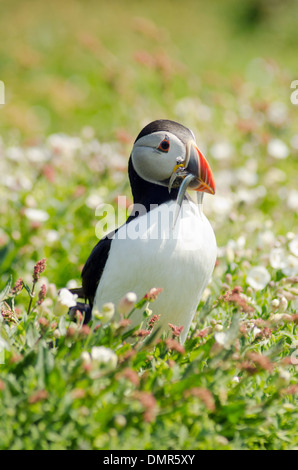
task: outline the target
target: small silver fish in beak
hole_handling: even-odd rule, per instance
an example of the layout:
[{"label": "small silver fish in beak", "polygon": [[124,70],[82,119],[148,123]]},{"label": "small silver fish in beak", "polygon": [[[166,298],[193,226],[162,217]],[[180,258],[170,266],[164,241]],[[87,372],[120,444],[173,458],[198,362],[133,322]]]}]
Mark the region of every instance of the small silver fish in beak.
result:
[{"label": "small silver fish in beak", "polygon": [[177,164],[174,168],[169,183],[168,188],[170,192],[174,183],[178,178],[182,179],[182,183],[180,185],[176,203],[176,208],[174,216],[173,227],[174,228],[181,209],[182,204],[187,188],[189,187],[194,190],[200,192],[206,192],[211,194],[215,194],[215,185],[213,175],[210,167],[206,159],[196,145],[194,141],[188,141],[186,152],[186,157],[184,161]]}]

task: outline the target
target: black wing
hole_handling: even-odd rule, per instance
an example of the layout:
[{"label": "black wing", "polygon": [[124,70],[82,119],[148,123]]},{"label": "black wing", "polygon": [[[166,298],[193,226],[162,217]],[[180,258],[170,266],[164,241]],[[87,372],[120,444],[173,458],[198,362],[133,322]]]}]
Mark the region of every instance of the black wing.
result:
[{"label": "black wing", "polygon": [[[82,281],[82,287],[79,288],[69,289],[73,294],[77,294],[79,298],[83,298],[88,300],[92,311],[92,308],[98,284],[102,275],[106,262],[108,258],[112,240],[119,229],[119,227],[102,239],[97,244],[93,249],[86,262],[81,273]],[[126,224],[138,216],[138,211],[133,211],[131,215],[127,218]]]},{"label": "black wing", "polygon": [[107,237],[106,237],[101,240],[98,243],[93,249],[83,268],[81,276],[82,276],[82,286],[83,290],[84,298],[88,300],[92,307],[97,287],[99,282],[106,263],[108,257],[112,239]]},{"label": "black wing", "polygon": [[81,275],[82,277],[82,287],[69,289],[74,294],[78,295],[78,297],[83,299],[88,300],[89,304],[77,302],[75,306],[69,309],[69,315],[75,320],[76,311],[80,311],[84,317],[83,323],[86,324],[91,320],[93,303],[98,284],[105,266],[109,253],[111,243],[111,239],[106,237],[99,241],[97,245],[93,249],[83,268]]}]

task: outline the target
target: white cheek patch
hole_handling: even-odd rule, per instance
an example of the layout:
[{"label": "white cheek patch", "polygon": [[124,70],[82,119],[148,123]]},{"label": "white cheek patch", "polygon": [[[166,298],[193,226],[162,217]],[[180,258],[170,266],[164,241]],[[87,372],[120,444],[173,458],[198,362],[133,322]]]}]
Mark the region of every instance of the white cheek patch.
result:
[{"label": "white cheek patch", "polygon": [[[185,159],[185,147],[178,137],[169,132],[164,131],[160,131],[155,133],[147,135],[138,140],[135,144],[132,151],[132,162],[135,170],[139,175],[142,178],[147,181],[159,184],[163,184],[163,181],[169,179],[177,162],[177,158]],[[166,136],[169,141],[170,145],[168,152],[164,152],[157,149]]]}]

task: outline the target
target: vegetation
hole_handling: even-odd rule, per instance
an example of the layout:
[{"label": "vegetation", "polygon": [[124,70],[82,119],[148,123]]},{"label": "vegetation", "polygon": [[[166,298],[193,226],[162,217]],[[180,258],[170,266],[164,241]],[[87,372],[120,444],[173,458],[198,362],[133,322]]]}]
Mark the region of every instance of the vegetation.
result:
[{"label": "vegetation", "polygon": [[[0,449],[297,449],[298,273],[297,106],[291,102],[291,82],[296,79],[297,3],[268,1],[184,2],[107,2],[55,1],[49,6],[43,2],[14,0],[2,6],[0,22],[2,32],[0,78],[5,86],[5,105],[1,105],[0,178]],[[120,306],[110,306],[86,327],[79,315],[71,319],[66,312],[74,297],[61,288],[79,286],[81,268],[104,229],[98,223],[97,205],[111,202],[120,221],[125,220],[131,200],[126,164],[135,137],[145,123],[158,118],[171,118],[191,127],[214,172],[217,194],[204,197],[204,210],[214,228],[218,244],[218,262],[184,346],[179,343],[179,325],[173,325],[171,335],[156,342],[154,335],[159,321],[150,315],[150,306],[159,291],[150,291],[145,299],[136,299],[144,309],[144,324],[129,332],[130,297]],[[121,313],[120,320],[112,320],[114,308]]]}]

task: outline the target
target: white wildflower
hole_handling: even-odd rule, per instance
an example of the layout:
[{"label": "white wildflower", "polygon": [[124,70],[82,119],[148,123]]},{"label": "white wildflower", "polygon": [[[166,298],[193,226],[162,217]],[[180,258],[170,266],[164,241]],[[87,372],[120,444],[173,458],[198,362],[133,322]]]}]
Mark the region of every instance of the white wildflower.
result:
[{"label": "white wildflower", "polygon": [[284,403],[282,407],[282,408],[286,410],[286,411],[293,412],[296,410],[296,405],[294,405],[291,403]]},{"label": "white wildflower", "polygon": [[76,294],[72,294],[68,289],[64,288],[62,288],[59,292],[58,294],[58,298],[54,308],[54,313],[59,316],[62,315],[66,314],[68,312],[69,308],[76,306],[76,300],[78,296]]},{"label": "white wildflower", "polygon": [[100,320],[101,323],[108,323],[113,317],[115,313],[115,307],[113,303],[111,302],[107,302],[102,306],[101,311],[95,306],[93,307],[92,311],[92,315],[96,320]]},{"label": "white wildflower", "polygon": [[22,148],[20,147],[15,146],[11,146],[6,149],[6,155],[9,159],[13,161],[20,162],[24,159],[24,152]]},{"label": "white wildflower", "polygon": [[49,283],[48,287],[47,288],[47,296],[49,296],[54,299],[55,298],[57,297],[57,289],[55,284],[53,283]]},{"label": "white wildflower", "polygon": [[234,261],[235,255],[235,242],[233,240],[229,240],[226,246],[226,257],[228,262],[231,263]]},{"label": "white wildflower", "polygon": [[255,326],[253,329],[253,335],[255,336],[259,334],[262,330]]},{"label": "white wildflower", "polygon": [[85,202],[86,206],[92,209],[96,209],[99,205],[103,203],[103,201],[102,197],[97,194],[95,194],[93,193],[88,196]]},{"label": "white wildflower", "polygon": [[275,101],[268,106],[267,113],[268,121],[275,125],[279,126],[283,124],[287,120],[288,114],[288,110],[286,104],[282,102]]},{"label": "white wildflower", "polygon": [[278,308],[280,304],[280,300],[276,298],[272,300],[271,305],[273,309],[277,309]]},{"label": "white wildflower", "polygon": [[191,97],[185,97],[180,100],[176,103],[175,110],[176,114],[184,118],[191,116],[201,121],[209,121],[212,116],[212,109],[206,105],[201,103],[197,98]]},{"label": "white wildflower", "polygon": [[274,322],[279,322],[283,321],[288,322],[286,321],[291,321],[292,317],[290,314],[282,313],[275,313],[270,315],[269,320],[273,321]]},{"label": "white wildflower", "polygon": [[290,372],[284,369],[280,368],[278,371],[279,378],[282,383],[288,383],[290,381],[291,377],[291,376]]},{"label": "white wildflower", "polygon": [[86,351],[83,351],[80,356],[82,360],[84,363],[85,364],[90,364],[91,362],[91,358],[90,354]]},{"label": "white wildflower", "polygon": [[237,179],[238,182],[247,186],[253,186],[257,184],[258,180],[258,176],[256,172],[256,169],[252,169],[247,166],[243,166],[245,167],[240,167],[235,171],[235,175]]},{"label": "white wildflower", "polygon": [[276,322],[278,322],[282,320],[283,318],[283,314],[281,313],[274,313],[276,314],[271,314],[269,318],[269,320]]},{"label": "white wildflower", "polygon": [[227,189],[235,184],[235,176],[234,171],[223,169],[222,170],[218,170],[216,173],[216,184],[217,188],[220,188],[220,192],[225,194],[226,196],[227,192]]},{"label": "white wildflower", "polygon": [[273,248],[270,253],[269,258],[270,265],[275,269],[283,269],[287,266],[286,253],[284,249],[280,247],[281,248]]},{"label": "white wildflower", "polygon": [[103,346],[93,346],[91,350],[91,359],[100,365],[103,365],[107,367],[112,369],[116,367],[118,359],[116,354],[110,349]]},{"label": "white wildflower", "polygon": [[22,174],[20,176],[19,174],[18,180],[19,186],[23,189],[29,191],[32,189],[32,182],[26,175]]},{"label": "white wildflower", "polygon": [[134,307],[137,301],[137,297],[135,293],[133,292],[129,292],[120,300],[117,306],[117,309],[119,313],[123,315],[127,315]]},{"label": "white wildflower", "polygon": [[282,269],[283,273],[287,276],[294,276],[298,275],[298,257],[294,256],[290,254],[286,259],[286,266]]},{"label": "white wildflower", "polygon": [[27,218],[28,219],[35,222],[44,222],[48,220],[49,218],[49,214],[46,212],[42,210],[33,208],[25,208],[24,213]]},{"label": "white wildflower", "polygon": [[217,215],[223,219],[232,212],[233,202],[227,195],[223,196],[218,195],[216,198],[211,198],[213,199],[208,200],[208,210],[213,212]]},{"label": "white wildflower", "polygon": [[94,139],[95,131],[92,126],[84,126],[81,131],[81,134],[84,139],[91,140],[93,137]]},{"label": "white wildflower", "polygon": [[286,235],[287,240],[289,240],[289,241],[294,239],[295,237],[295,233],[293,232],[287,232]]},{"label": "white wildflower", "polygon": [[296,236],[296,237],[292,239],[289,243],[289,249],[291,252],[293,254],[298,257],[298,236]]},{"label": "white wildflower", "polygon": [[115,424],[121,428],[125,427],[127,423],[127,421],[125,417],[126,416],[124,416],[120,414],[119,414],[115,416]]},{"label": "white wildflower", "polygon": [[209,298],[211,294],[211,291],[207,286],[203,292],[201,299],[202,302],[206,302],[208,298]]},{"label": "white wildflower", "polygon": [[281,310],[286,311],[288,306],[288,302],[286,298],[283,295],[280,299],[280,306]]},{"label": "white wildflower", "polygon": [[261,185],[254,188],[247,189],[243,188],[239,189],[239,191],[235,194],[237,202],[243,202],[247,204],[252,204],[259,199],[263,199],[267,192],[267,191],[265,187]]},{"label": "white wildflower", "polygon": [[234,376],[232,379],[232,382],[235,383],[239,383],[240,382],[240,378],[238,376]]},{"label": "white wildflower", "polygon": [[76,300],[78,296],[76,294],[72,294],[68,289],[64,288],[62,288],[59,292],[58,294],[58,298],[60,302],[70,308],[76,305]]},{"label": "white wildflower", "polygon": [[222,141],[216,143],[212,145],[210,149],[210,153],[214,159],[219,160],[226,160],[231,158],[233,154],[234,150],[232,144],[227,141]]},{"label": "white wildflower", "polygon": [[55,242],[59,240],[59,232],[55,230],[48,230],[46,234],[46,241],[50,244]]},{"label": "white wildflower", "polygon": [[274,233],[270,230],[266,230],[264,231],[259,233],[258,236],[258,246],[259,248],[263,248],[266,246],[273,246],[275,239]]},{"label": "white wildflower", "polygon": [[292,137],[290,142],[293,149],[298,150],[298,134],[294,134],[296,135],[292,135],[294,136]]},{"label": "white wildflower", "polygon": [[53,336],[57,339],[59,339],[61,337],[61,333],[60,333],[59,329],[56,328],[53,333]]},{"label": "white wildflower", "polygon": [[74,137],[68,136],[64,134],[52,134],[47,138],[47,143],[52,150],[56,153],[62,154],[66,157],[71,157],[75,155],[77,151],[82,148],[82,140],[78,137]]},{"label": "white wildflower", "polygon": [[220,346],[224,346],[226,345],[227,337],[227,333],[223,332],[225,331],[219,331],[221,332],[216,332],[214,336],[215,340]]},{"label": "white wildflower", "polygon": [[25,199],[25,203],[26,207],[35,208],[37,207],[37,204],[36,199],[31,195],[33,194],[28,194]]},{"label": "white wildflower", "polygon": [[217,323],[214,327],[214,329],[216,332],[220,332],[223,331],[224,328],[223,325],[222,325],[218,323],[218,325]]},{"label": "white wildflower", "polygon": [[282,140],[275,138],[269,141],[267,148],[268,154],[274,158],[279,159],[284,159],[288,157],[289,153],[289,148]]},{"label": "white wildflower", "polygon": [[67,289],[71,289],[79,287],[78,286],[78,284],[76,280],[74,279],[72,279],[68,281],[66,285]]},{"label": "white wildflower", "polygon": [[38,163],[47,161],[49,159],[50,155],[49,151],[47,149],[43,149],[39,147],[29,147],[26,151],[26,155],[29,161],[33,162],[34,163]]},{"label": "white wildflower", "polygon": [[266,181],[266,185],[274,185],[282,182],[285,181],[286,177],[286,176],[285,172],[280,169],[276,168],[270,168],[266,173],[266,177],[265,175]]},{"label": "white wildflower", "polygon": [[294,189],[293,189],[289,191],[287,195],[287,205],[289,208],[290,209],[294,211],[298,211],[298,190]]},{"label": "white wildflower", "polygon": [[248,272],[246,280],[247,284],[251,286],[252,288],[256,290],[260,290],[264,289],[271,279],[271,277],[269,273],[265,267],[261,266],[257,266],[255,267],[254,267]]}]

